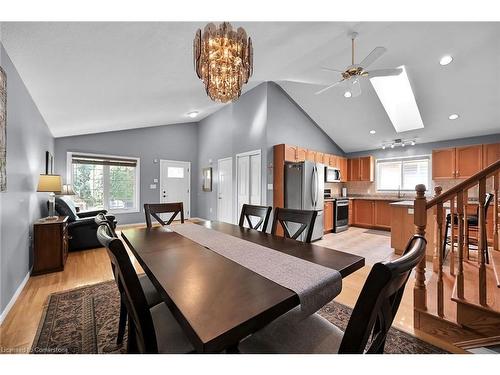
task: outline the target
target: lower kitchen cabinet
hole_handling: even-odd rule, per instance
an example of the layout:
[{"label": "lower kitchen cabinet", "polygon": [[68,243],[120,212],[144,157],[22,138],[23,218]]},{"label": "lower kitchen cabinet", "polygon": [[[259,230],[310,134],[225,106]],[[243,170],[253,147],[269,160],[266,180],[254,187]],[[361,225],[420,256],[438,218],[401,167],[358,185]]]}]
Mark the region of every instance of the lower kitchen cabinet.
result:
[{"label": "lower kitchen cabinet", "polygon": [[349,225],[362,227],[386,230],[390,230],[391,226],[391,211],[390,204],[394,201],[384,200],[352,199],[352,212],[349,213],[349,217],[351,221]]},{"label": "lower kitchen cabinet", "polygon": [[354,225],[369,226],[369,227],[373,226],[374,222],[374,201],[370,200],[354,200]]},{"label": "lower kitchen cabinet", "polygon": [[391,201],[377,200],[379,201],[374,201],[374,226],[385,229],[390,230],[391,226],[391,207],[390,205]]},{"label": "lower kitchen cabinet", "polygon": [[333,202],[325,202],[324,205],[324,232],[330,232],[333,230],[334,226],[334,216],[333,218],[334,213]]}]

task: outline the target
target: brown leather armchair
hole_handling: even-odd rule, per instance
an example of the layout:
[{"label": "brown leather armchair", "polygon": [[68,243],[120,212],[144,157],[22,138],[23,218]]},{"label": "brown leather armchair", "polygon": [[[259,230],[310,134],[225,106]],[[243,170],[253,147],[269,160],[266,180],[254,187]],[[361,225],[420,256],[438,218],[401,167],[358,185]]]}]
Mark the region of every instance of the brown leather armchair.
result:
[{"label": "brown leather armchair", "polygon": [[107,210],[101,210],[78,212],[73,202],[69,197],[62,196],[56,197],[55,204],[55,209],[59,216],[68,216],[69,251],[81,250],[102,247],[96,236],[98,226],[95,222],[95,216],[100,213],[105,214],[108,221],[114,230],[116,227],[117,221],[113,215],[107,215]]}]

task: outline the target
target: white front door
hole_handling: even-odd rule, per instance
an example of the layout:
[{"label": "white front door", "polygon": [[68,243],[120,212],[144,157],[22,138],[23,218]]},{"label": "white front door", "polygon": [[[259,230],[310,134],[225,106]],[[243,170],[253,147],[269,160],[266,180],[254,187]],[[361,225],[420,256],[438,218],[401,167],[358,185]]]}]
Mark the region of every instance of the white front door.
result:
[{"label": "white front door", "polygon": [[[164,160],[160,160],[160,202],[162,203],[183,202],[185,219],[190,217],[190,162]],[[168,220],[172,214],[162,214],[161,216],[163,220]],[[175,218],[180,220],[180,217]]]},{"label": "white front door", "polygon": [[217,220],[223,222],[232,223],[234,222],[233,215],[233,195],[232,162],[232,157],[231,157],[218,160],[218,190],[217,213]]},{"label": "white front door", "polygon": [[237,165],[237,217],[240,217],[242,206],[244,204],[261,205],[262,200],[261,187],[261,152],[259,150],[236,155]]}]

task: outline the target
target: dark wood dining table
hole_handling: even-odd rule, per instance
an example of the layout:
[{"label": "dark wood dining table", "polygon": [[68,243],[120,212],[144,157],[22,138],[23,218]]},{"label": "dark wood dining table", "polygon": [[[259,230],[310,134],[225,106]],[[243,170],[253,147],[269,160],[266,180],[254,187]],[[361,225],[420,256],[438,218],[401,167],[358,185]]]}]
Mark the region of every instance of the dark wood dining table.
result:
[{"label": "dark wood dining table", "polygon": [[[237,345],[240,340],[265,326],[300,303],[296,293],[189,239],[164,227],[124,229],[120,234],[189,338],[197,352],[219,352]],[[364,258],[359,256],[315,245],[301,242],[221,222],[196,220],[197,224],[339,271],[343,278],[364,266]]]}]

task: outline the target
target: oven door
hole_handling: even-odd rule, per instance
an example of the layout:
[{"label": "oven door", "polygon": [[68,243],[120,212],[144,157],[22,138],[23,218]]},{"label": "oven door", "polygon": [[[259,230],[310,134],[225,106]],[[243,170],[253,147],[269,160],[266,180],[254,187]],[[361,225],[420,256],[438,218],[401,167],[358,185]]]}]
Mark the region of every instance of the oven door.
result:
[{"label": "oven door", "polygon": [[348,227],[348,207],[349,203],[348,200],[338,200],[335,205],[334,228],[334,232],[339,232],[347,229]]},{"label": "oven door", "polygon": [[325,182],[339,182],[340,180],[340,170],[336,168],[326,167],[325,168]]}]

